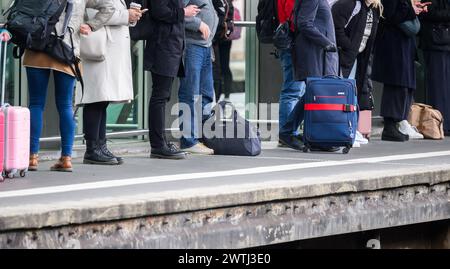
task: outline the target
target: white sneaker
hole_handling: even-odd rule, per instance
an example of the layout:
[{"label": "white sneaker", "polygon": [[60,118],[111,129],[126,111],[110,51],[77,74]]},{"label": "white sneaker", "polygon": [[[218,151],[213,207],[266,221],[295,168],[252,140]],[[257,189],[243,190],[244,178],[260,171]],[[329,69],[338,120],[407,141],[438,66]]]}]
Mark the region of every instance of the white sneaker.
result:
[{"label": "white sneaker", "polygon": [[184,152],[187,152],[192,154],[207,155],[213,155],[214,153],[215,152],[211,149],[207,147],[203,144],[201,143],[197,143],[197,144],[189,148],[183,149]]},{"label": "white sneaker", "polygon": [[218,102],[225,101],[225,94],[222,93],[219,97],[218,100]]},{"label": "white sneaker", "polygon": [[363,145],[364,145],[369,143],[369,140],[364,137],[359,131],[356,131],[356,135],[355,140],[356,141]]},{"label": "white sneaker", "polygon": [[410,139],[424,139],[424,136],[420,133],[419,132],[416,127],[410,125],[408,121],[406,120],[404,120],[398,123],[398,125],[399,131],[404,134],[409,136]]}]

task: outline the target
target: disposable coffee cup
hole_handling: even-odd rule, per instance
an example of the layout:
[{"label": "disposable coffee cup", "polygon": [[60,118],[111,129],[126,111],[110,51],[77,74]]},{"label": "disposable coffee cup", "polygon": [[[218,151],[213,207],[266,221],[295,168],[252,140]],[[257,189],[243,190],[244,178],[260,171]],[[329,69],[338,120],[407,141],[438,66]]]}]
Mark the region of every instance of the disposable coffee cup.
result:
[{"label": "disposable coffee cup", "polygon": [[130,8],[132,9],[136,9],[140,10],[142,7],[142,5],[138,3],[132,2],[130,4]]},{"label": "disposable coffee cup", "polygon": [[[141,10],[142,6],[141,4],[133,2],[131,2],[130,5],[130,9],[134,9]],[[131,26],[136,26],[137,22],[134,22],[129,25]]]}]

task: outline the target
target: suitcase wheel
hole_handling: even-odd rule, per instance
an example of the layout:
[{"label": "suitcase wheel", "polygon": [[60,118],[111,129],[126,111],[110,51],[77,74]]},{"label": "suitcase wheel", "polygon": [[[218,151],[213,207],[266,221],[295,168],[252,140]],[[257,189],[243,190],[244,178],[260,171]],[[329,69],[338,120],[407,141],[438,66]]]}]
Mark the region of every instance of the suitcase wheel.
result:
[{"label": "suitcase wheel", "polygon": [[310,146],[306,145],[303,147],[303,151],[304,153],[308,153],[309,151],[309,147]]},{"label": "suitcase wheel", "polygon": [[348,154],[349,153],[351,148],[348,146],[344,148],[343,147],[342,153],[344,154]]},{"label": "suitcase wheel", "polygon": [[27,171],[23,170],[21,171],[20,172],[20,177],[25,177],[26,176],[26,172]]}]

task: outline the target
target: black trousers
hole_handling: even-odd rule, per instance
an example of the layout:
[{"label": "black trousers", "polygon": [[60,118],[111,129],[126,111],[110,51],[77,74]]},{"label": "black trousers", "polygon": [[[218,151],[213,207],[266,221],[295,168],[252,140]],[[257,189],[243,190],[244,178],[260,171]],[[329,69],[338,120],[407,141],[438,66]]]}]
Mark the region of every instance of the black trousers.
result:
[{"label": "black trousers", "polygon": [[215,61],[213,63],[214,86],[215,88],[216,96],[218,99],[222,93],[227,97],[232,93],[232,88],[233,78],[232,73],[230,67],[230,56],[232,44],[232,41],[216,41],[213,45],[215,57]]},{"label": "black trousers", "polygon": [[381,105],[381,116],[385,118],[389,118],[395,122],[399,122],[408,118],[411,106],[413,102],[414,89],[412,89],[391,85],[385,84],[383,91]]},{"label": "black trousers", "polygon": [[424,55],[426,67],[426,77],[427,103],[440,111],[444,118],[444,131],[449,134],[450,130],[450,52],[438,51],[425,51]]},{"label": "black trousers", "polygon": [[83,126],[84,136],[85,140],[101,140],[106,138],[106,130],[107,108],[110,102],[98,102],[84,105],[83,110]]},{"label": "black trousers", "polygon": [[156,149],[161,148],[166,146],[165,131],[165,121],[166,105],[169,100],[170,102],[171,90],[174,78],[160,75],[152,72],[152,79],[153,83],[152,88],[152,94],[149,103],[149,113],[148,117],[149,121],[149,135],[151,147]]}]

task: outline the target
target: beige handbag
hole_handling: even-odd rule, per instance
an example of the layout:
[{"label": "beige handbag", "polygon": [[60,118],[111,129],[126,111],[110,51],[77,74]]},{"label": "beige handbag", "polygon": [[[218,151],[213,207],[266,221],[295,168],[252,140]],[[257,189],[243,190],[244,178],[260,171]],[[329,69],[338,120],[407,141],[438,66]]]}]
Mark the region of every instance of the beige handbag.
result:
[{"label": "beige handbag", "polygon": [[92,32],[88,35],[81,35],[80,44],[80,53],[81,59],[85,60],[94,61],[104,61],[107,49],[108,37],[108,31],[107,26],[105,26],[94,32]]},{"label": "beige handbag", "polygon": [[408,120],[411,125],[417,127],[420,133],[424,135],[425,138],[430,139],[435,139],[437,140],[444,139],[443,122],[443,117],[440,111],[432,108],[432,106],[427,105],[419,103],[416,103],[411,106],[411,109]]},{"label": "beige handbag", "polygon": [[[80,56],[82,60],[95,61],[99,62],[104,61],[107,51],[107,47],[108,41],[111,36],[110,31],[108,26],[103,26],[98,31],[92,32],[88,35],[81,35],[80,40]],[[85,19],[88,20],[94,18],[98,11],[87,7],[85,15]]]}]

